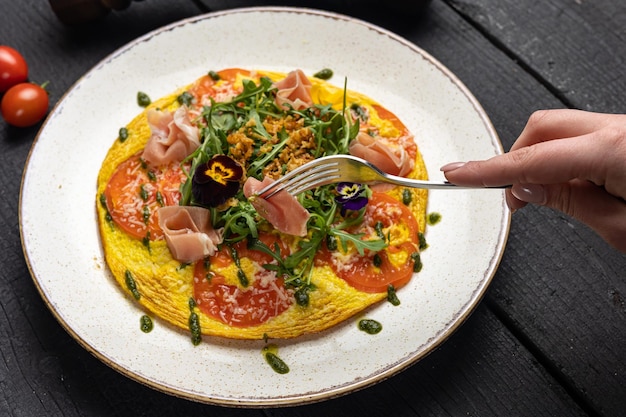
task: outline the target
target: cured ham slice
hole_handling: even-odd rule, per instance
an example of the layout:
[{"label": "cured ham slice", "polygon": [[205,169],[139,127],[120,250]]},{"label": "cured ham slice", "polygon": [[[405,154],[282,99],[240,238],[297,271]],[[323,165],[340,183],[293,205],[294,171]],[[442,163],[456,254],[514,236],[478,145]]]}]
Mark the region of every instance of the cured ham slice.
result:
[{"label": "cured ham slice", "polygon": [[179,206],[165,206],[157,210],[159,221],[159,225],[163,231],[169,249],[172,254],[173,258],[181,262],[188,263],[196,261],[215,254],[223,238],[220,230],[213,229],[210,222],[210,210],[201,207]]},{"label": "cured ham slice", "polygon": [[415,161],[410,156],[403,145],[405,141],[413,140],[413,136],[404,136],[393,141],[393,142],[383,137],[373,137],[364,132],[360,132],[354,140],[349,144],[349,153],[354,156],[362,158],[373,164],[384,172],[394,175],[401,176],[405,176],[413,170]]},{"label": "cured ham slice", "polygon": [[147,111],[147,116],[148,124],[151,130],[151,135],[142,154],[142,158],[151,166],[155,167],[168,164],[172,162],[180,162],[200,146],[199,137],[199,131],[197,127],[191,124],[187,108],[184,106],[177,109],[174,113],[152,109]]},{"label": "cured ham slice", "polygon": [[274,85],[278,90],[276,94],[276,102],[279,106],[287,108],[290,106],[297,110],[307,108],[313,105],[313,102],[310,91],[313,86],[302,70],[299,69],[289,72],[286,78],[275,83]]},{"label": "cured ham slice", "polygon": [[[285,191],[280,191],[267,200],[260,197],[252,199],[251,202],[259,214],[275,227],[279,231],[286,234],[303,237],[307,235],[307,222],[310,216],[309,212],[297,201],[297,199]],[[250,176],[246,181],[243,188],[244,195],[248,198],[265,187],[273,182],[272,178],[266,177],[261,182]]]}]

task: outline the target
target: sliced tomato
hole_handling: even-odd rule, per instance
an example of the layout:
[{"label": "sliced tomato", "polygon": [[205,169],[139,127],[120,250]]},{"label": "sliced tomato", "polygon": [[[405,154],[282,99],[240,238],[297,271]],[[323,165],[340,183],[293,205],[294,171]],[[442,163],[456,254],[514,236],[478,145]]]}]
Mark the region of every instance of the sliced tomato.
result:
[{"label": "sliced tomato", "polygon": [[107,185],[105,192],[107,208],[114,222],[127,233],[135,238],[142,239],[147,237],[151,240],[162,239],[163,233],[159,226],[156,211],[160,206],[178,205],[181,197],[180,186],[186,179],[186,175],[177,163],[157,169],[151,169],[144,165],[138,153],[119,165]]},{"label": "sliced tomato", "polygon": [[[399,288],[409,282],[413,274],[414,261],[411,255],[418,251],[418,225],[410,210],[403,204],[387,194],[374,192],[368,204],[363,224],[358,229],[350,232],[356,233],[376,230],[376,225],[379,221],[385,230],[391,227],[391,244],[385,249],[377,253],[367,253],[360,255],[355,251],[339,258],[325,247],[317,254],[316,261],[330,266],[337,275],[358,290],[373,293],[386,291],[389,285]],[[402,231],[401,235],[407,238],[394,236],[394,229]]]},{"label": "sliced tomato", "polygon": [[[284,280],[273,272],[263,269],[261,265],[271,262],[272,257],[264,252],[248,249],[244,240],[235,246],[240,259],[247,258],[256,262],[258,268],[252,285],[245,288],[239,286],[226,284],[223,276],[207,269],[207,264],[203,261],[197,262],[194,272],[194,298],[199,309],[209,316],[235,327],[247,327],[259,325],[274,317],[278,316],[290,307],[293,302],[293,291],[286,288],[284,284]],[[211,258],[208,265],[226,266],[234,262],[228,248],[223,249]],[[275,241],[282,246],[279,240],[273,235],[265,234],[259,237],[267,245],[271,247]]]},{"label": "sliced tomato", "polygon": [[384,120],[387,120],[393,124],[393,126],[401,132],[401,135],[405,135],[409,132],[408,130],[401,120],[393,113],[384,107],[377,104],[373,104],[372,106],[377,113],[380,118]]},{"label": "sliced tomato", "polygon": [[[234,88],[233,84],[235,83],[238,73],[246,77],[250,76],[250,71],[237,68],[230,68],[217,72],[218,79],[213,78],[211,75],[206,75],[200,78],[188,92],[199,99],[206,97],[217,98],[221,94],[237,94],[241,92]],[[215,86],[221,81],[224,83],[219,88]]]},{"label": "sliced tomato", "polygon": [[[247,240],[243,240],[234,245],[234,249],[235,249],[239,258],[248,258],[256,262],[261,265],[271,263],[273,259],[271,255],[261,251],[248,248]],[[260,233],[258,239],[273,251],[275,251],[275,245],[278,245],[282,257],[284,258],[289,254],[289,250],[287,246],[280,238],[277,234],[265,233]],[[230,250],[227,246],[223,245],[219,251],[209,260],[211,264],[221,267],[225,267],[233,263],[233,259]]]}]

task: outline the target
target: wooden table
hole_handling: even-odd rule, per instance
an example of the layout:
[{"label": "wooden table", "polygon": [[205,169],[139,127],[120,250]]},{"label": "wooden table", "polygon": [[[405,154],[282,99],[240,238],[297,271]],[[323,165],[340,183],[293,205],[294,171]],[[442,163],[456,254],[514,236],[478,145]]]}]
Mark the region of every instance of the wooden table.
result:
[{"label": "wooden table", "polygon": [[[233,409],[190,402],[155,391],[121,375],[88,353],[62,329],[42,300],[30,276],[23,255],[18,224],[18,202],[21,176],[28,153],[39,127],[17,129],[0,122],[0,258],[2,262],[0,285],[0,416],[324,416],[341,415],[384,416],[626,416],[626,256],[611,248],[586,227],[559,213],[532,206],[515,213],[504,257],[488,292],[471,317],[441,347],[414,366],[384,382],[340,398],[299,407],[268,409]],[[566,107],[613,113],[626,113],[626,2],[609,0],[435,0],[421,17],[340,8],[395,32],[428,51],[459,76],[484,107],[508,150],[534,109]],[[30,80],[50,80],[50,100],[54,105],[79,77],[113,51],[146,32],[175,21],[211,10],[208,1],[153,0],[133,3],[130,8],[83,27],[65,27],[54,15],[47,1],[0,1],[0,42],[19,49],[30,64]],[[272,3],[310,6],[316,2],[285,1]]]}]

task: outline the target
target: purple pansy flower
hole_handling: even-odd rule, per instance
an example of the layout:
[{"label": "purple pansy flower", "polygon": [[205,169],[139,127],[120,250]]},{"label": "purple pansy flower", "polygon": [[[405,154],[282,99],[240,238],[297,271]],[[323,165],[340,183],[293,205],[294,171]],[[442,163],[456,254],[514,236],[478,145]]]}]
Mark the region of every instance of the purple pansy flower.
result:
[{"label": "purple pansy flower", "polygon": [[195,171],[192,180],[192,194],[197,203],[204,206],[213,207],[219,206],[235,195],[239,190],[240,186],[240,182],[243,176],[243,169],[241,165],[228,156],[219,154],[208,161],[199,165]]},{"label": "purple pansy flower", "polygon": [[355,183],[342,182],[337,184],[336,190],[338,194],[335,198],[335,200],[341,207],[341,216],[345,215],[346,210],[351,210],[358,211],[367,205],[368,199],[366,195],[366,189],[363,185]]}]

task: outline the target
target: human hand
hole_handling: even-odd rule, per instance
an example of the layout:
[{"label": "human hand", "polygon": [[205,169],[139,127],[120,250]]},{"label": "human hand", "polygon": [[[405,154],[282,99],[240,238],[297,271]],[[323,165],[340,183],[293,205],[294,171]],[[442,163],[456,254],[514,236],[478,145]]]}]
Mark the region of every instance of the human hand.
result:
[{"label": "human hand", "polygon": [[609,243],[621,251],[626,253],[626,115],[594,113],[576,110],[542,110],[531,115],[526,126],[509,152],[484,161],[456,162],[445,165],[441,169],[449,181],[461,185],[499,186],[513,184],[506,192],[506,202],[513,211],[519,209],[530,203],[550,207],[561,211],[587,224]]}]

